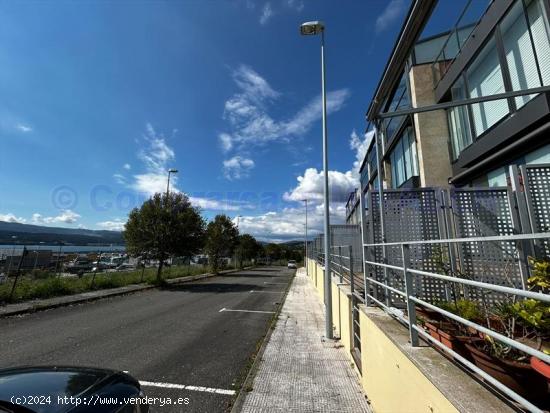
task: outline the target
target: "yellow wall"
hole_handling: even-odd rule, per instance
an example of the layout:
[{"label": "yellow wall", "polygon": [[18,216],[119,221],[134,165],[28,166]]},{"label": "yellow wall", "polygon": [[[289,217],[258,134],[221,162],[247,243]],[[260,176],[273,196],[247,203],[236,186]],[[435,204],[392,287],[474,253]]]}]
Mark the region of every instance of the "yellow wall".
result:
[{"label": "yellow wall", "polygon": [[409,412],[413,413],[420,412],[432,413],[445,412],[459,412],[441,393],[366,315],[360,310],[360,324],[362,349],[361,356],[363,373],[362,386],[371,402],[374,411],[378,413],[395,412]]},{"label": "yellow wall", "polygon": [[340,298],[339,289],[337,284],[333,282],[332,285],[332,307],[334,331],[334,337],[341,337],[341,325],[340,302]]},{"label": "yellow wall", "polygon": [[340,339],[341,343],[346,350],[347,354],[351,356],[352,342],[352,318],[351,297],[346,293],[351,292],[345,287],[339,287],[340,304],[339,309],[341,324],[340,328],[341,332]]}]

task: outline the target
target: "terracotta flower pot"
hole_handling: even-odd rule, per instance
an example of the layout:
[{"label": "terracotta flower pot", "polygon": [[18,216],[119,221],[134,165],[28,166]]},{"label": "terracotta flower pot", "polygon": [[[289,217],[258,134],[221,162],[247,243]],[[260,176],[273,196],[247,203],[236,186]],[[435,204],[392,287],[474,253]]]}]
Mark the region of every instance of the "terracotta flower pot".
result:
[{"label": "terracotta flower pot", "polygon": [[495,358],[480,349],[484,342],[484,339],[473,339],[470,343],[466,342],[465,345],[467,349],[471,354],[475,365],[487,373],[512,390],[534,403],[546,401],[548,395],[548,384],[546,380],[532,368],[530,364],[514,361]]},{"label": "terracotta flower pot", "polygon": [[[458,330],[449,322],[441,322],[437,323],[424,323],[430,335],[447,347],[470,361],[472,361],[469,350],[468,352],[463,343],[470,341],[471,337],[460,336]],[[446,352],[445,355],[449,355]]]},{"label": "terracotta flower pot", "polygon": [[417,316],[422,318],[425,321],[440,321],[444,319],[444,317],[438,312],[427,308],[422,306],[417,306],[415,307]]},{"label": "terracotta flower pot", "polygon": [[533,356],[530,360],[530,364],[532,368],[545,377],[548,382],[550,382],[550,365],[543,361]]}]

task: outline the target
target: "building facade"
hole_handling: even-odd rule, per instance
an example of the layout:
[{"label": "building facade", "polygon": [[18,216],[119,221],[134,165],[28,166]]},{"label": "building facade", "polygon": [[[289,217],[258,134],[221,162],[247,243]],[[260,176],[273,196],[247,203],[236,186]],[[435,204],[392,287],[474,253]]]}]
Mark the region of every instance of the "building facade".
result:
[{"label": "building facade", "polygon": [[[362,193],[382,187],[386,189],[440,187],[501,187],[510,185],[510,165],[530,165],[550,163],[550,72],[550,29],[548,19],[550,8],[548,0],[501,0],[489,2],[486,8],[472,12],[472,4],[479,6],[480,2],[466,2],[460,18],[448,32],[423,37],[437,3],[433,0],[418,0],[413,2],[367,112],[373,137],[360,170]],[[347,202],[347,223],[357,223],[359,197],[356,193]],[[493,99],[490,95],[504,95],[501,99]],[[474,103],[461,104],[466,100]]]}]

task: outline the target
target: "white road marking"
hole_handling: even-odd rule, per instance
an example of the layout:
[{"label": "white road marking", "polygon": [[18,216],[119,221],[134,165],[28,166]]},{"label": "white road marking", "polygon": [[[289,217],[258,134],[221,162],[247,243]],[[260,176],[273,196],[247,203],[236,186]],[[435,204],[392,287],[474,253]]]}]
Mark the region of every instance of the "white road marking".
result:
[{"label": "white road marking", "polygon": [[233,390],[212,388],[200,386],[196,386],[176,384],[170,383],[159,382],[139,381],[142,386],[149,387],[156,387],[172,389],[185,390],[203,392],[218,394],[229,395],[235,395],[236,392]]},{"label": "white road marking", "polygon": [[283,291],[264,291],[250,290],[250,293],[270,293],[279,294],[285,292]]},{"label": "white road marking", "polygon": [[275,312],[273,311],[251,310],[233,309],[222,308],[219,312],[237,312],[256,313],[271,314],[275,314]]}]

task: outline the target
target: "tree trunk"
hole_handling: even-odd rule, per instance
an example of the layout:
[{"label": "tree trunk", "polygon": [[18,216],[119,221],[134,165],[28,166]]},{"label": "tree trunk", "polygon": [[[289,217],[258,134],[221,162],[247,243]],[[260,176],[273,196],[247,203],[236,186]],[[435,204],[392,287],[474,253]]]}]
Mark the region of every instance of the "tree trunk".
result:
[{"label": "tree trunk", "polygon": [[157,271],[157,280],[159,283],[162,279],[162,269],[164,264],[164,260],[162,259],[160,259]]}]

